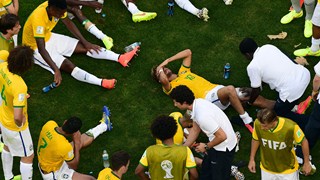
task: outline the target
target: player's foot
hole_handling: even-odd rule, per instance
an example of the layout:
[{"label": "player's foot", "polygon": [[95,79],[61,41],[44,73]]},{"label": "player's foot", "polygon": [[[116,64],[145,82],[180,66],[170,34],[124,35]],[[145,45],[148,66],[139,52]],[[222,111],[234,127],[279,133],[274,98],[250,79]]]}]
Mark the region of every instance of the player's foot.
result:
[{"label": "player's foot", "polygon": [[312,100],[312,97],[310,96],[308,96],[308,98],[300,103],[299,104],[297,108],[297,109],[296,113],[300,114],[304,114],[307,109],[310,105]]},{"label": "player's foot", "polygon": [[106,48],[106,49],[110,50],[113,46],[113,39],[110,37],[106,36],[105,35],[102,39],[103,42]]},{"label": "player's foot", "polygon": [[320,48],[318,51],[314,52],[312,51],[310,47],[308,47],[304,49],[299,49],[295,51],[294,50],[294,55],[297,56],[301,57],[306,56],[320,56]]},{"label": "player's foot", "polygon": [[208,9],[204,7],[203,9],[202,7],[201,11],[200,9],[197,15],[198,18],[202,19],[202,20],[207,22],[210,17],[208,15]]},{"label": "player's foot", "polygon": [[137,56],[137,51],[139,50],[140,46],[136,46],[133,50],[121,55],[120,56],[118,60],[119,63],[124,67],[128,67],[128,64],[132,59],[136,54]]},{"label": "player's foot", "polygon": [[308,38],[312,36],[312,25],[313,27],[311,20],[307,20],[305,21],[304,30],[304,35],[307,39]]},{"label": "player's foot", "polygon": [[102,79],[101,85],[102,87],[107,89],[111,89],[115,88],[116,82],[117,82],[116,79]]},{"label": "player's foot", "polygon": [[101,123],[105,123],[107,126],[107,131],[111,131],[113,129],[112,124],[109,117],[110,117],[111,114],[110,111],[107,106],[103,106],[102,113],[103,111],[102,118],[100,121]]},{"label": "player's foot", "polygon": [[302,10],[298,13],[294,10],[290,10],[289,13],[282,17],[280,22],[283,24],[287,24],[291,22],[293,19],[302,17],[303,16],[303,12]]},{"label": "player's foot", "polygon": [[0,142],[0,153],[2,153],[4,147],[4,143]]},{"label": "player's foot", "polygon": [[153,12],[144,12],[140,11],[140,12],[133,14],[132,17],[133,22],[149,21],[150,20],[154,19],[157,15],[157,13]]},{"label": "player's foot", "polygon": [[22,180],[22,179],[21,175],[17,175],[13,177],[13,180]]}]

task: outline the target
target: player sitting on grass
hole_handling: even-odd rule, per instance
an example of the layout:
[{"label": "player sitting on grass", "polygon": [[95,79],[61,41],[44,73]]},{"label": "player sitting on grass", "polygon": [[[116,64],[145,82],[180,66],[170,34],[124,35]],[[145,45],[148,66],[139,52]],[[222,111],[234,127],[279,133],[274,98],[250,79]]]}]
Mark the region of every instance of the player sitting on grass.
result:
[{"label": "player sitting on grass", "polygon": [[[100,124],[81,135],[80,129],[82,125],[82,121],[76,117],[72,117],[64,121],[63,125],[61,127],[54,121],[49,121],[43,126],[39,136],[37,151],[39,165],[39,169],[44,180],[54,179],[79,180],[77,179],[86,180],[96,179],[94,177],[76,172],[75,170],[77,170],[80,158],[80,150],[90,145],[98,136],[107,131],[112,131],[112,124],[109,118],[110,114],[109,109],[104,105],[102,119],[100,120]],[[73,142],[69,142],[66,137],[72,137]]]}]

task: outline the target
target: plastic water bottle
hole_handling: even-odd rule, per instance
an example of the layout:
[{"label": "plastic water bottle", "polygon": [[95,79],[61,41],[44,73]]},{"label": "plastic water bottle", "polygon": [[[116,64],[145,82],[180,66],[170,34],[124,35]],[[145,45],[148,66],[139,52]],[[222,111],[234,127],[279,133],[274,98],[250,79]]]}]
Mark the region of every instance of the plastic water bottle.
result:
[{"label": "plastic water bottle", "polygon": [[108,168],[110,166],[109,161],[109,156],[106,150],[103,150],[102,158],[103,162],[103,166],[106,168]]},{"label": "plastic water bottle", "polygon": [[42,91],[45,93],[49,92],[50,90],[57,87],[55,82],[51,83],[50,85],[43,87]]},{"label": "plastic water bottle", "polygon": [[[95,9],[95,12],[99,14],[100,13],[102,12],[102,9]],[[99,3],[103,5],[104,4],[104,0],[97,0]]]},{"label": "plastic water bottle", "polygon": [[224,79],[228,79],[230,76],[230,70],[231,68],[230,63],[226,63],[224,67],[224,76],[223,74]]},{"label": "plastic water bottle", "polygon": [[140,46],[141,46],[141,42],[137,42],[130,44],[130,45],[125,47],[124,50],[125,52],[129,52],[133,50],[135,47]]}]

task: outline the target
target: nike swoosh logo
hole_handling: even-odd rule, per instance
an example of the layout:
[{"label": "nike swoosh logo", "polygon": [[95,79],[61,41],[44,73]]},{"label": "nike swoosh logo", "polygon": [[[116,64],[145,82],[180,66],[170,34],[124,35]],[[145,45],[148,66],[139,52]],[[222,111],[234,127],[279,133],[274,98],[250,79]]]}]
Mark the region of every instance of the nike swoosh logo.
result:
[{"label": "nike swoosh logo", "polygon": [[134,15],[136,16],[142,16],[146,15],[146,13],[143,13],[139,14]]}]

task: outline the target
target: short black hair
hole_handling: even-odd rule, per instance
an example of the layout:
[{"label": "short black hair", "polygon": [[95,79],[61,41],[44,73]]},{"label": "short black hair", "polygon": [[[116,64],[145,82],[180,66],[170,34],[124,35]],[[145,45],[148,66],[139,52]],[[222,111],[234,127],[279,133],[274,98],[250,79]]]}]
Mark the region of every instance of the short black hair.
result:
[{"label": "short black hair", "polygon": [[72,117],[68,119],[67,119],[65,123],[62,125],[62,129],[65,133],[70,134],[72,134],[76,132],[81,129],[82,123],[82,121],[77,117]]},{"label": "short black hair", "polygon": [[19,21],[19,17],[17,15],[8,13],[9,14],[5,14],[1,16],[0,21],[0,32],[3,34],[7,34],[7,30],[13,29],[13,28]]},{"label": "short black hair", "polygon": [[52,6],[60,9],[63,10],[67,9],[67,4],[66,0],[48,0],[48,7],[52,7]]},{"label": "short black hair", "polygon": [[251,38],[244,38],[241,42],[239,46],[239,49],[242,54],[250,53],[254,53],[258,47],[257,43]]},{"label": "short black hair", "polygon": [[166,115],[160,115],[162,116],[158,116],[153,122],[150,128],[153,136],[156,138],[161,140],[162,141],[171,138],[173,138],[177,131],[177,129],[178,127],[176,122],[173,117]]},{"label": "short black hair", "polygon": [[151,69],[151,75],[155,81],[159,82],[159,75],[158,77],[157,67],[159,66],[155,65],[157,66],[153,66]]},{"label": "short black hair", "polygon": [[17,46],[17,47],[13,49],[9,52],[8,61],[8,69],[10,73],[21,75],[32,67],[34,61],[33,60],[33,56],[34,50],[30,48],[32,47],[26,46]]},{"label": "short black hair", "polygon": [[185,102],[190,105],[192,104],[195,98],[194,94],[187,86],[183,85],[180,85],[171,90],[170,97],[174,100],[182,104]]},{"label": "short black hair", "polygon": [[131,157],[130,156],[127,152],[123,151],[119,151],[117,152],[116,152],[112,155],[110,159],[111,167],[112,170],[115,171],[119,170],[122,166],[126,166],[128,163]]}]

